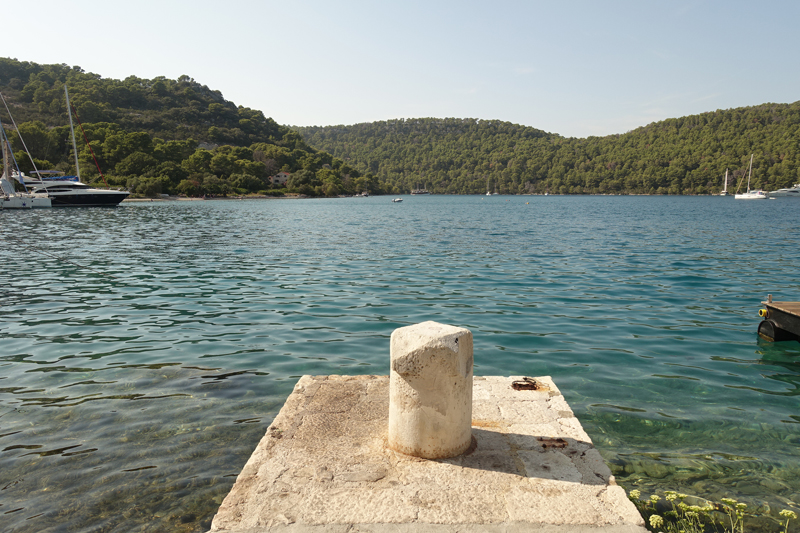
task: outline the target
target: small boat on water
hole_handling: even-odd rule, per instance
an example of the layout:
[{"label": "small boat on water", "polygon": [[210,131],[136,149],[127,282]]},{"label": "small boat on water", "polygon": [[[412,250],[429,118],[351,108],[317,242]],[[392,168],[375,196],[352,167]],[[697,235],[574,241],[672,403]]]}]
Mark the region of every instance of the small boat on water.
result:
[{"label": "small boat on water", "polygon": [[15,187],[11,180],[7,177],[5,170],[0,178],[0,209],[29,209],[35,207],[50,207],[50,201],[47,196],[35,195],[24,192],[17,192]]},{"label": "small boat on water", "polygon": [[758,335],[771,342],[793,340],[800,341],[800,302],[796,302],[784,301],[780,302],[772,300],[772,295],[768,294],[767,300],[761,302],[766,308],[759,310],[759,316],[763,319],[758,328]]},{"label": "small boat on water", "polygon": [[404,201],[401,199],[403,198],[396,198],[391,201],[394,203],[396,203]]},{"label": "small boat on water", "polygon": [[800,198],[800,184],[796,184],[792,187],[788,188],[784,188],[774,191],[768,193],[770,198],[783,197],[791,197]]},{"label": "small boat on water", "polygon": [[753,190],[745,193],[737,194],[733,197],[738,200],[741,199],[747,200],[752,199],[767,199],[767,194],[762,190]]},{"label": "small boat on water", "polygon": [[[0,144],[2,148],[3,173],[0,177],[0,209],[14,209],[47,208],[51,207],[51,201],[47,195],[28,191],[22,179],[18,164],[13,154],[9,140],[1,123],[0,124]],[[13,181],[18,181],[25,191],[18,191]]]},{"label": "small boat on water", "polygon": [[25,192],[17,192],[12,182],[6,176],[4,172],[0,179],[0,209],[17,209],[40,208],[47,208],[51,207],[51,201],[48,195]]},{"label": "small boat on water", "polygon": [[0,209],[27,209],[33,207],[31,202],[24,196],[16,192],[13,184],[9,181],[4,172],[1,178],[0,176]]},{"label": "small boat on water", "polygon": [[40,208],[47,208],[51,207],[51,201],[47,194],[39,194],[35,192],[17,192],[12,180],[15,175],[12,171],[10,180],[5,171],[10,168],[7,162],[7,157],[4,157],[4,171],[0,179],[0,209],[17,209]]},{"label": "small boat on water", "polygon": [[47,195],[38,194],[26,192],[17,192],[12,181],[7,178],[4,172],[0,178],[0,209],[18,209],[41,208],[47,208],[51,207],[51,201]]},{"label": "small boat on water", "polygon": [[[767,199],[767,195],[762,189],[750,190],[750,180],[752,171],[752,167],[753,155],[751,155],[750,166],[749,166],[747,186],[747,193],[738,193],[734,195],[734,198],[738,200],[748,200]],[[740,181],[739,187],[741,184],[741,179]],[[737,189],[738,192],[738,186]]]}]

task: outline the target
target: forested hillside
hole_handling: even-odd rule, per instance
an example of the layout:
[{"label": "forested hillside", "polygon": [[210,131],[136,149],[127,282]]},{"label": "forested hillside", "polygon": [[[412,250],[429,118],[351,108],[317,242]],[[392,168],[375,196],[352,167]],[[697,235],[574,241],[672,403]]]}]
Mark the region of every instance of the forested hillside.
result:
[{"label": "forested hillside", "polygon": [[[621,135],[581,139],[565,137],[506,122],[474,119],[400,119],[365,124],[288,129],[258,111],[237,105],[190,77],[143,79],[132,76],[122,80],[107,79],[68,65],[45,65],[0,58],[0,89],[20,130],[16,129],[2,106],[0,116],[23,172],[32,170],[22,139],[39,167],[74,172],[64,94],[65,83],[91,146],[78,142],[83,181],[99,181],[92,150],[111,185],[127,187],[136,194],[182,193],[190,195],[298,192],[313,196],[348,194],[360,191],[401,193],[421,186],[437,193],[485,193],[487,189],[504,193],[545,193],[703,194],[719,192],[726,167],[730,170],[729,189],[735,189],[754,153],[753,186],[771,190],[800,183],[800,102],[723,110],[657,122]],[[268,177],[282,170],[292,174],[286,188],[271,185]]]},{"label": "forested hillside", "polygon": [[96,155],[101,169],[113,185],[127,187],[135,193],[152,196],[161,193],[209,194],[276,193],[267,178],[281,170],[292,173],[290,190],[311,195],[332,195],[370,190],[381,192],[373,176],[365,176],[329,154],[310,148],[296,132],[279,125],[259,111],[236,105],[215,91],[187,76],[172,80],[161,77],[150,80],[132,76],[122,80],[107,79],[68,65],[44,65],[0,57],[0,90],[20,131],[14,128],[4,106],[0,106],[0,117],[12,143],[15,155],[23,171],[30,172],[33,166],[24,152],[27,145],[38,169],[51,168],[74,172],[64,89],[65,83],[92,149],[82,141],[82,131],[76,131],[83,181],[96,181],[99,176],[91,151]]},{"label": "forested hillside", "polygon": [[333,154],[359,170],[376,174],[390,192],[407,192],[418,186],[437,193],[485,193],[488,188],[503,193],[541,193],[706,194],[720,191],[726,168],[730,169],[729,189],[734,188],[747,169],[750,157],[754,153],[752,186],[773,190],[800,182],[800,101],[792,104],[770,104],[712,112],[657,122],[624,134],[603,137],[569,138],[501,121],[466,119],[406,119],[342,126],[296,128],[309,145]]}]

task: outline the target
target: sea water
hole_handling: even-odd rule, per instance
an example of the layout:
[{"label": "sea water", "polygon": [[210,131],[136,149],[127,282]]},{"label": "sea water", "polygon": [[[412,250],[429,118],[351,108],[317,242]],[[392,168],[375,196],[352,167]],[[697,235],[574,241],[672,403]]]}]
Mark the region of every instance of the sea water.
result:
[{"label": "sea water", "polygon": [[551,375],[622,486],[648,493],[674,490],[711,499],[735,497],[764,518],[800,506],[800,342],[762,342],[756,333],[760,303],[771,293],[776,300],[800,300],[800,202],[789,199],[745,203],[722,197],[406,196],[401,204],[384,197],[313,200],[234,200],[125,203],[114,209],[57,209],[2,212],[0,308],[0,522],[2,531],[204,531],[249,456],[302,374],[389,374],[389,335],[396,328],[430,319],[471,329],[474,335],[475,375]]}]

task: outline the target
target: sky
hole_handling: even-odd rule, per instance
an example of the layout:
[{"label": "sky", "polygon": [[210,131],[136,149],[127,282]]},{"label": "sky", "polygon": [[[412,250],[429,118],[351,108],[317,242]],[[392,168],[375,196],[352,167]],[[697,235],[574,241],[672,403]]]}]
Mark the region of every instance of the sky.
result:
[{"label": "sky", "polygon": [[302,126],[352,124],[401,118],[448,117],[509,121],[569,137],[601,136],[625,132],[664,119],[771,102],[790,103],[800,100],[800,0],[725,1],[677,0],[424,1],[298,0],[93,1],[7,0],[0,9],[3,34],[0,56],[44,64],[69,64],[111,79],[190,76],[238,105],[260,110],[280,124]]}]

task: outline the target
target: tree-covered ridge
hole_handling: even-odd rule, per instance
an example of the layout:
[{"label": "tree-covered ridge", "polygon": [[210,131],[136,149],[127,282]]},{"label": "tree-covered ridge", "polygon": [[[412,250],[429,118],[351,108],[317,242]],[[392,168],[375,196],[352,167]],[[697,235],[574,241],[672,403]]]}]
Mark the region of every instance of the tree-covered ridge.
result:
[{"label": "tree-covered ridge", "polygon": [[[467,119],[433,119],[394,120],[354,125],[287,129],[258,111],[238,106],[190,77],[112,80],[65,65],[45,65],[0,58],[0,89],[39,168],[52,167],[71,172],[72,160],[63,90],[66,83],[95,153],[111,184],[127,186],[135,193],[217,194],[277,191],[267,178],[280,170],[293,173],[287,190],[312,195],[332,195],[359,192],[407,192],[420,186],[439,193],[484,193],[487,188],[504,193],[599,193],[700,194],[719,191],[726,167],[732,170],[728,188],[734,189],[746,170],[751,153],[755,155],[752,186],[773,190],[800,182],[800,104],[771,104],[713,112],[654,123],[625,134],[581,139],[569,138],[502,121]],[[97,178],[90,149],[79,141],[79,158],[85,179]],[[19,137],[0,110],[23,170],[31,170]]]},{"label": "tree-covered ridge", "polygon": [[214,91],[187,76],[172,80],[161,77],[149,80],[131,76],[122,81],[104,78],[67,65],[43,65],[0,57],[0,91],[9,105],[19,131],[14,130],[4,108],[0,108],[0,115],[11,139],[16,157],[23,171],[29,172],[33,169],[25,152],[26,145],[39,169],[50,168],[74,172],[64,87],[68,86],[72,105],[76,109],[91,147],[80,140],[82,132],[77,130],[79,158],[83,180],[92,182],[100,179],[92,151],[111,184],[130,188],[132,192],[151,196],[161,193],[209,194],[278,193],[268,178],[281,170],[293,174],[287,190],[315,196],[381,190],[373,176],[364,176],[340,160],[307,146],[298,133],[279,125],[259,111],[236,105],[224,99],[220,91]]},{"label": "tree-covered ridge", "polygon": [[624,134],[603,137],[569,138],[506,122],[469,119],[406,119],[342,126],[296,128],[310,146],[328,151],[360,170],[375,173],[389,191],[406,192],[420,185],[438,193],[483,193],[488,188],[503,193],[545,193],[707,194],[720,191],[726,168],[730,169],[729,189],[733,189],[746,172],[750,156],[754,154],[752,187],[773,190],[800,182],[800,101],[792,104],[770,104],[712,112],[657,122]]},{"label": "tree-covered ridge", "polygon": [[66,125],[68,120],[64,100],[64,84],[69,85],[71,102],[80,110],[81,119],[85,122],[107,122],[116,124],[126,131],[144,131],[152,136],[177,140],[194,139],[200,142],[219,144],[246,145],[271,139],[280,140],[291,134],[288,128],[279,125],[259,111],[243,107],[226,100],[219,91],[212,90],[185,75],[176,80],[160,77],[150,80],[130,76],[124,80],[106,79],[75,66],[59,65],[45,65],[0,58],[0,85],[6,98],[17,103],[12,110],[17,122],[39,121],[48,126]]}]

